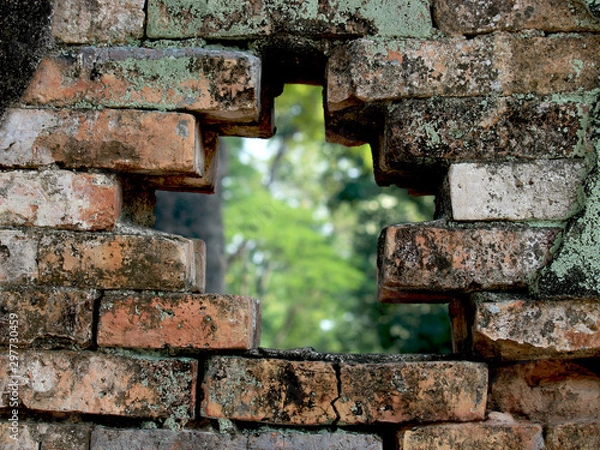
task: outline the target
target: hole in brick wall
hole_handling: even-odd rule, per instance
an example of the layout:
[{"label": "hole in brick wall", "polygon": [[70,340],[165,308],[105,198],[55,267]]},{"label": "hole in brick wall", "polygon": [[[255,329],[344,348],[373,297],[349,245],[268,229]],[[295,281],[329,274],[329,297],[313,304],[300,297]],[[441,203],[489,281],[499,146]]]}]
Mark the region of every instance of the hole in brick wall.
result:
[{"label": "hole in brick wall", "polygon": [[396,353],[450,353],[450,325],[447,305],[387,305],[376,302],[376,275],[377,239],[382,228],[392,223],[431,220],[433,213],[433,197],[411,198],[405,190],[394,187],[381,188],[374,183],[371,152],[368,146],[350,148],[325,142],[321,87],[302,85],[286,85],[284,93],[276,99],[276,118],[277,134],[270,140],[222,138],[223,161],[221,165],[222,179],[216,195],[186,194],[161,192],[157,194],[156,227],[165,231],[205,239],[208,249],[207,291],[246,295],[260,299],[263,306],[262,347],[289,348],[310,346],[321,352]]}]

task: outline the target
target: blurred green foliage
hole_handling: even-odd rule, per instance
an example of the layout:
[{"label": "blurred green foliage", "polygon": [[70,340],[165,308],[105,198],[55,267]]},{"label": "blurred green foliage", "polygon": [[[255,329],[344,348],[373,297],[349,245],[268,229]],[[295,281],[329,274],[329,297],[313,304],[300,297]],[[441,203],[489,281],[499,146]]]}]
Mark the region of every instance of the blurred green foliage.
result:
[{"label": "blurred green foliage", "polygon": [[394,187],[381,188],[374,184],[371,153],[368,146],[350,148],[325,142],[321,87],[302,85],[287,85],[282,95],[276,99],[276,116],[277,134],[263,146],[254,146],[247,140],[224,138],[229,155],[229,173],[223,181],[227,264],[226,286],[228,292],[253,296],[261,300],[263,309],[263,334],[261,345],[265,347],[284,348],[311,346],[322,352],[399,353],[446,353],[451,350],[448,313],[446,305],[386,305],[376,303],[376,264],[378,235],[384,226],[401,222],[416,222],[432,219],[434,201],[429,197],[412,198],[405,190]]}]

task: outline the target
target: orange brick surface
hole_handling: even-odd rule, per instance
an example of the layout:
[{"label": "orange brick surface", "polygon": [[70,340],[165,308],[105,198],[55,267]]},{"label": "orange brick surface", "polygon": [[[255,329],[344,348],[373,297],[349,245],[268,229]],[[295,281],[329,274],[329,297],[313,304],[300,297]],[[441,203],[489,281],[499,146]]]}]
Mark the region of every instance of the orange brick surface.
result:
[{"label": "orange brick surface", "polygon": [[248,349],[258,346],[260,331],[260,304],[252,298],[239,296],[210,294],[203,295],[177,294],[124,293],[111,292],[104,295],[101,306],[98,333],[98,345],[110,347],[159,348],[168,347],[210,350],[221,349]]},{"label": "orange brick surface", "polygon": [[[121,356],[89,352],[57,351],[29,351],[19,352],[19,374],[24,382],[18,395],[24,407],[40,411],[61,412],[155,418],[174,416],[181,419],[193,418],[196,391],[197,361],[187,359],[143,358]],[[6,392],[9,379],[7,373],[9,365],[7,355],[1,355],[0,378],[2,392]],[[6,406],[6,396],[2,396],[0,406]]]},{"label": "orange brick surface", "polygon": [[57,233],[41,236],[38,259],[41,283],[59,286],[71,286],[108,289],[155,289],[160,290],[201,292],[204,288],[204,261],[205,249],[203,241],[186,239],[180,237],[156,234],[105,234],[83,233]]},{"label": "orange brick surface", "polygon": [[182,113],[108,109],[99,110],[39,109],[10,109],[5,120],[0,127],[0,166],[11,167],[37,167],[54,163],[64,168],[98,168],[126,172],[164,175],[169,174],[202,175],[204,167],[203,152],[199,126],[194,116]]}]

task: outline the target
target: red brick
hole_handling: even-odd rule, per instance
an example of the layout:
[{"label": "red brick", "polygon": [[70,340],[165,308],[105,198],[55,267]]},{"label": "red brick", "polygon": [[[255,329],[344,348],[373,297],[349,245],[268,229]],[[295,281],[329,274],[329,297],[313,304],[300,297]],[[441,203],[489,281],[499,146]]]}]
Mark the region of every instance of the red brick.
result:
[{"label": "red brick", "polygon": [[[593,109],[594,96],[583,96],[525,97],[436,97],[428,99],[407,99],[389,107],[386,115],[383,136],[379,143],[375,167],[378,184],[434,184],[431,175],[434,169],[441,173],[451,163],[483,160],[487,161],[504,160],[508,157],[521,160],[584,157],[594,152],[590,116]],[[360,120],[360,115],[350,120]]]},{"label": "red brick", "polygon": [[482,420],[485,414],[488,370],[484,364],[468,362],[449,362],[421,361],[414,362],[342,364],[340,373],[341,385],[340,397],[335,401],[335,406],[340,416],[339,424],[347,425],[387,423]]},{"label": "red brick", "polygon": [[78,44],[96,42],[123,42],[133,39],[141,39],[144,34],[144,0],[134,0],[99,2],[81,2],[77,0],[55,0],[52,29],[52,36],[59,41],[71,44]]},{"label": "red brick", "polygon": [[337,380],[333,365],[325,362],[298,362],[274,359],[251,359],[236,357],[218,357],[210,358],[203,385],[204,395],[201,408],[201,415],[210,418],[223,418],[246,421],[288,425],[326,425],[335,422],[336,416],[332,403],[337,396]]},{"label": "red brick", "polygon": [[54,163],[65,168],[100,168],[125,172],[162,175],[179,174],[202,175],[204,167],[203,154],[199,125],[193,115],[180,113],[106,109],[96,110],[9,109],[5,122],[0,127],[0,166],[32,168]]},{"label": "red brick", "polygon": [[546,430],[546,450],[561,450],[566,449],[589,450],[597,450],[600,446],[600,421],[596,418],[591,420],[569,422],[548,426]]},{"label": "red brick", "polygon": [[0,172],[0,226],[7,227],[32,226],[37,227],[47,227],[78,230],[111,230],[115,225],[120,213],[122,197],[120,185],[114,177],[100,174],[77,173],[61,170],[47,170],[42,172],[32,171],[16,171]]},{"label": "red brick", "polygon": [[451,96],[456,97],[492,95],[534,94],[543,95],[562,92],[596,89],[600,67],[597,63],[600,56],[600,36],[592,35],[551,37],[523,37],[500,33],[471,39],[451,38],[432,40],[377,40],[359,39],[333,53],[327,70],[327,108],[331,113],[362,102],[368,103],[401,99],[411,97]]},{"label": "red brick", "polygon": [[444,228],[442,223],[431,222],[425,225],[401,225],[388,227],[381,233],[378,265],[379,273],[379,301],[440,300],[447,301],[451,292],[467,292],[475,290],[486,290],[527,287],[529,281],[551,258],[550,250],[560,230],[555,228],[532,228],[518,227],[496,228]]},{"label": "red brick", "polygon": [[0,345],[7,345],[11,343],[21,346],[33,344],[54,347],[58,345],[75,345],[81,348],[89,347],[92,343],[92,335],[94,302],[99,296],[98,292],[90,290],[78,290],[67,288],[18,288],[14,289],[0,289],[0,310],[7,314],[15,314],[17,327],[11,338],[11,329],[8,321],[0,321]]},{"label": "red brick", "polygon": [[[25,378],[19,392],[19,398],[25,408],[41,411],[112,415],[133,417],[189,419],[194,417],[195,390],[197,373],[197,361],[188,359],[137,358],[89,352],[55,351],[29,351],[19,351],[19,375]],[[8,379],[8,357],[1,354],[0,375],[1,392],[6,392]],[[0,404],[7,404],[4,395]]]},{"label": "red brick", "polygon": [[546,32],[561,32],[596,31],[600,30],[600,20],[593,16],[582,1],[532,0],[513,0],[509,1],[479,0],[434,0],[433,5],[435,22],[444,33],[469,35],[487,33],[495,31],[542,30]]},{"label": "red brick", "polygon": [[432,31],[429,3],[423,0],[387,3],[375,0],[368,0],[357,3],[335,0],[319,0],[307,4],[301,1],[281,2],[270,0],[230,0],[227,4],[227,13],[214,6],[197,6],[185,0],[151,0],[148,5],[148,36],[155,38],[168,38],[203,37],[213,39],[245,39],[268,36],[276,34],[299,34],[303,36],[332,37],[346,38],[357,35],[408,36],[422,37],[430,35]]},{"label": "red brick", "polygon": [[315,433],[286,431],[280,430],[272,432],[258,432],[250,434],[237,433],[232,435],[212,432],[185,430],[177,432],[163,429],[151,430],[127,429],[111,429],[97,426],[92,433],[91,450],[139,450],[158,447],[162,450],[191,450],[201,448],[240,450],[276,450],[283,449],[318,450],[380,450],[382,446],[380,439],[373,435],[353,433],[327,433],[323,432]]},{"label": "red brick", "polygon": [[203,193],[213,193],[218,180],[219,146],[219,139],[217,134],[210,132],[206,132],[203,137],[204,167],[201,176],[172,175],[170,176],[155,176],[145,178],[145,182],[149,185],[161,190],[170,191],[177,191]]},{"label": "red brick", "polygon": [[544,450],[544,442],[541,425],[518,422],[508,424],[492,422],[483,422],[481,423],[455,424],[446,424],[416,427],[399,433],[399,450],[428,450],[432,449],[441,450],[468,449],[487,450]]},{"label": "red brick", "polygon": [[600,417],[600,377],[581,363],[567,361],[540,361],[521,363],[490,369],[490,392],[488,398],[488,409],[510,413],[541,423],[563,422],[567,421]]},{"label": "red brick", "polygon": [[0,230],[0,286],[5,285],[9,285],[26,284],[38,279],[38,273],[37,254],[39,241],[38,237],[32,234],[14,230]]},{"label": "red brick", "polygon": [[46,56],[42,61],[23,98],[28,104],[62,107],[100,106],[122,108],[157,109],[179,109],[200,113],[211,119],[238,121],[251,121],[259,118],[260,60],[256,57],[244,52],[190,48],[177,48],[163,49],[118,47],[108,48],[95,48],[89,47],[72,52],[56,53]]},{"label": "red brick", "polygon": [[98,333],[98,345],[110,347],[159,348],[165,347],[202,349],[206,350],[221,349],[249,349],[258,346],[260,331],[260,306],[258,301],[248,297],[211,294],[203,295],[175,294],[126,293],[110,292],[104,295],[101,306]]},{"label": "red brick", "polygon": [[73,286],[87,288],[116,289],[150,289],[170,291],[185,291],[202,292],[204,288],[204,242],[160,234],[104,234],[82,233],[53,233],[41,237],[38,259],[41,284],[60,286]]},{"label": "red brick", "polygon": [[18,440],[11,439],[10,423],[6,422],[0,424],[0,445],[3,450],[89,450],[89,444],[91,431],[91,427],[87,425],[51,423],[23,421],[19,421]]},{"label": "red brick", "polygon": [[487,359],[496,358],[504,360],[525,360],[559,358],[580,358],[600,356],[600,306],[596,300],[577,299],[552,301],[548,300],[537,301],[513,295],[490,294],[486,293],[475,296],[475,315],[473,327],[473,345],[477,354]]}]

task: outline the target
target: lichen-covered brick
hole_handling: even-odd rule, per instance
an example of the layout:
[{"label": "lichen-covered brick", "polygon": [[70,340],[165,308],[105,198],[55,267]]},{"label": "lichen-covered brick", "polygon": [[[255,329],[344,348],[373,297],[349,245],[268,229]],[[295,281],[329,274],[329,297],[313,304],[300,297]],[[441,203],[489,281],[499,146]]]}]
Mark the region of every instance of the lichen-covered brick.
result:
[{"label": "lichen-covered brick", "polygon": [[248,297],[211,294],[201,295],[166,293],[161,294],[108,292],[104,296],[101,304],[98,331],[98,345],[109,347],[158,348],[168,347],[210,350],[221,349],[249,349],[258,346],[260,333],[260,305],[258,301]]},{"label": "lichen-covered brick", "polygon": [[546,429],[546,450],[561,450],[566,449],[589,450],[595,450],[600,448],[600,421],[596,418],[588,420],[574,421],[550,425]]},{"label": "lichen-covered brick", "polygon": [[[42,411],[155,418],[170,418],[188,420],[194,417],[194,407],[196,391],[197,361],[183,358],[178,359],[129,357],[90,352],[58,351],[37,351],[29,350],[19,352],[19,366],[18,373],[23,382],[19,391],[19,399],[25,408]],[[0,382],[1,392],[6,393],[9,380],[7,374],[9,366],[8,355],[1,355]],[[0,399],[0,406],[7,406],[5,393]]]},{"label": "lichen-covered brick", "polygon": [[600,20],[591,13],[583,1],[525,0],[504,1],[487,0],[433,0],[434,16],[436,23],[444,33],[470,35],[487,33],[498,31],[541,30],[547,32],[573,32],[600,31]]},{"label": "lichen-covered brick", "polygon": [[175,174],[202,175],[204,167],[202,142],[199,125],[193,115],[183,113],[112,109],[95,110],[9,109],[5,120],[0,126],[0,166],[34,168],[55,163],[64,168],[95,168],[126,172],[162,175]]},{"label": "lichen-covered brick", "polygon": [[600,355],[600,306],[597,301],[589,299],[551,300],[535,300],[512,295],[482,293],[475,295],[475,314],[473,326],[473,343],[476,353],[485,358],[498,358],[504,360],[526,360],[550,358],[574,358],[595,357]]},{"label": "lichen-covered brick", "polygon": [[332,364],[319,361],[298,362],[275,359],[252,359],[237,357],[218,356],[210,359],[203,384],[204,396],[201,408],[201,415],[210,418],[219,418],[287,425],[325,425],[333,423],[337,417],[332,404],[338,394],[336,373]]},{"label": "lichen-covered brick", "polygon": [[453,292],[465,292],[506,288],[524,288],[550,258],[552,245],[559,232],[557,228],[532,227],[448,228],[441,222],[431,222],[424,224],[391,226],[383,230],[380,238],[378,268],[379,272],[379,301],[399,302],[415,300],[440,300],[447,301]]},{"label": "lichen-covered brick", "polygon": [[52,35],[56,40],[70,44],[83,44],[95,42],[104,43],[125,42],[132,39],[141,39],[144,34],[144,0],[134,0],[83,2],[76,0],[55,0],[52,27]]},{"label": "lichen-covered brick", "polygon": [[594,153],[590,118],[596,98],[595,94],[545,97],[527,96],[455,98],[451,97],[435,97],[427,99],[408,99],[392,104],[388,109],[385,121],[383,136],[379,143],[375,167],[378,180],[381,184],[405,183],[412,178],[431,179],[431,172],[445,168],[450,163],[481,160],[490,161],[501,161],[507,158],[522,160],[584,157]]},{"label": "lichen-covered brick", "polygon": [[485,364],[459,361],[451,362],[420,361],[416,362],[343,364],[340,371],[341,395],[335,402],[335,406],[340,416],[339,423],[346,425],[386,423],[482,420],[485,414],[488,370]]},{"label": "lichen-covered brick", "polygon": [[210,119],[247,122],[257,120],[259,116],[260,82],[260,60],[251,54],[238,51],[210,50],[199,48],[171,48],[165,49],[121,47],[98,48],[87,47],[77,50],[67,50],[47,55],[40,64],[23,98],[24,102],[34,106],[75,107],[95,107],[100,106],[120,108],[172,110],[183,110],[197,112]]},{"label": "lichen-covered brick", "polygon": [[567,361],[547,360],[546,361],[526,362],[491,368],[490,373],[490,390],[488,398],[488,410],[502,411],[540,423],[552,423],[600,417],[600,376],[583,363]]},{"label": "lichen-covered brick", "polygon": [[63,170],[46,170],[41,172],[33,171],[14,171],[0,172],[0,226],[7,227],[29,226],[91,231],[113,229],[120,214],[122,198],[120,185],[113,175],[78,173]]},{"label": "lichen-covered brick", "polygon": [[333,113],[355,104],[395,100],[413,97],[430,97],[437,96],[460,97],[498,95],[529,94],[545,95],[563,92],[575,92],[596,89],[600,68],[597,63],[600,53],[600,36],[592,35],[549,37],[520,37],[504,33],[468,38],[449,38],[434,40],[407,39],[403,40],[382,40],[358,39],[334,52],[329,63],[327,77],[327,109]]},{"label": "lichen-covered brick", "polygon": [[0,289],[0,310],[8,314],[16,314],[18,327],[17,336],[11,341],[9,321],[0,321],[0,344],[7,346],[10,342],[19,346],[24,346],[34,344],[53,348],[59,345],[74,345],[80,348],[89,347],[92,343],[94,302],[100,295],[98,291],[66,288],[22,287],[9,289]]},{"label": "lichen-covered brick", "polygon": [[543,431],[541,425],[524,422],[500,423],[489,421],[488,422],[461,424],[448,424],[420,426],[399,433],[399,444],[400,450],[428,450],[432,449],[441,450],[467,449],[488,450],[544,450],[544,444]]},{"label": "lichen-covered brick", "polygon": [[170,291],[183,291],[202,292],[204,288],[204,261],[205,249],[203,241],[159,234],[105,234],[83,233],[54,233],[41,236],[38,259],[41,284],[61,286],[74,286],[88,288],[113,289],[152,289]]},{"label": "lichen-covered brick", "polygon": [[387,2],[368,0],[357,3],[344,0],[322,0],[307,2],[296,1],[288,2],[273,0],[231,0],[227,2],[191,2],[187,0],[151,0],[148,5],[148,36],[155,38],[168,38],[201,37],[213,39],[245,39],[261,37],[284,33],[315,37],[342,37],[371,35],[425,37],[433,33],[429,3],[424,0]]}]

